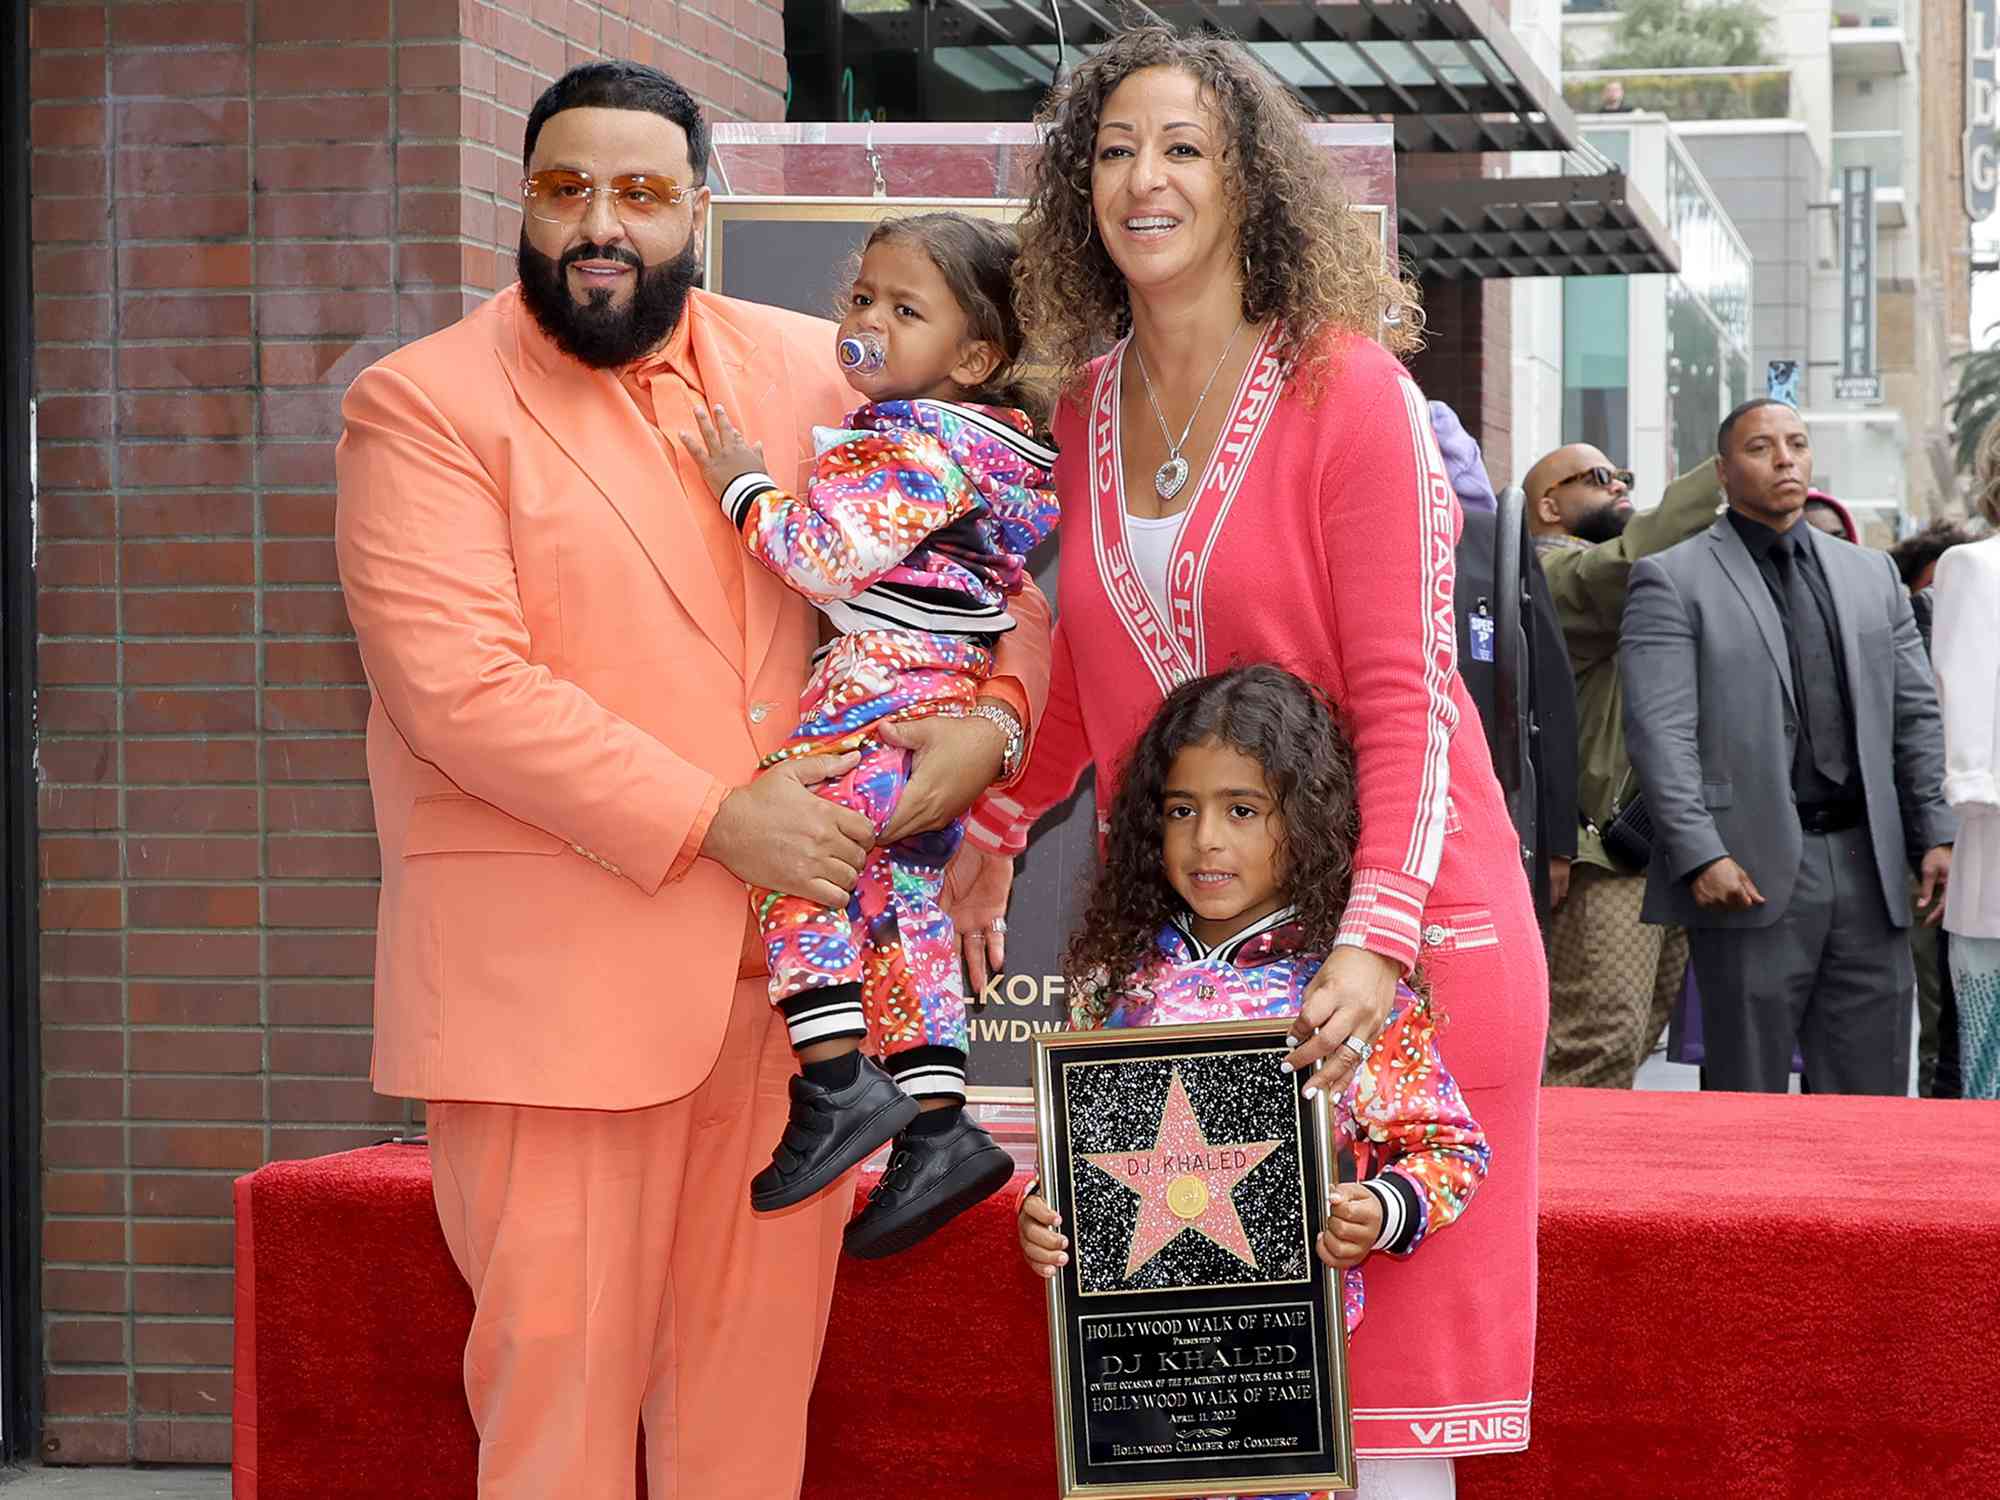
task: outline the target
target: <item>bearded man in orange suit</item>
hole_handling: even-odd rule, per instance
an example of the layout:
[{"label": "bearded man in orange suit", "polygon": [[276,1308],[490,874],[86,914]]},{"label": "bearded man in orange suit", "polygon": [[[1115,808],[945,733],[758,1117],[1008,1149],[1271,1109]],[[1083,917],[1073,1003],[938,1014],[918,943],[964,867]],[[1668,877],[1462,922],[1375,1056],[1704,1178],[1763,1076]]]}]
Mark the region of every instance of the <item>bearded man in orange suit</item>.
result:
[{"label": "bearded man in orange suit", "polygon": [[[464,1379],[480,1440],[481,1500],[626,1500],[643,1423],[652,1496],[779,1497],[798,1491],[807,1407],[850,1197],[844,1183],[780,1215],[753,1215],[747,1185],[778,1143],[796,1070],[781,1014],[771,1007],[745,888],[762,887],[844,903],[872,833],[866,821],[807,790],[848,762],[810,758],[756,774],[793,728],[817,628],[810,606],[749,560],[680,441],[697,408],[724,408],[777,467],[810,462],[812,425],[834,423],[852,398],[837,372],[830,324],[694,290],[704,231],[708,129],[692,97],[665,75],[629,63],[576,68],[544,93],[526,123],[520,280],[456,325],[393,354],[359,377],[345,399],[337,527],[340,573],[372,690],[367,753],[382,855],[373,1078],[379,1091],[427,1100],[440,1225],[477,1302]],[[990,717],[908,725],[916,772],[885,842],[950,819],[997,777],[1012,736]],[[1047,685],[1047,606],[1030,592],[986,696],[1025,729]]]}]

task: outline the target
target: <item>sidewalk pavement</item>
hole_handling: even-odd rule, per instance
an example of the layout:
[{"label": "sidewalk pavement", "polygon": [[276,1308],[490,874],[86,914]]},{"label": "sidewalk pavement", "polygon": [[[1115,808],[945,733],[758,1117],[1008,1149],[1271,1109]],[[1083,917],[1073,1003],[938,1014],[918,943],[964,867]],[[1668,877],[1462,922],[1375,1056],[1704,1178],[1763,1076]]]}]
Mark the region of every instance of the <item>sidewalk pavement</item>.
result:
[{"label": "sidewalk pavement", "polygon": [[[1700,1088],[1700,1071],[1697,1067],[1673,1062],[1668,1059],[1663,1046],[1650,1055],[1638,1072],[1635,1087],[1642,1090],[1694,1091]],[[1913,997],[1912,1003],[1910,1061],[1907,1094],[1913,1098],[1917,1095],[1918,1064],[1917,1043],[1919,1025]],[[1800,1078],[1794,1074],[1790,1082],[1790,1093],[1800,1093]]]},{"label": "sidewalk pavement", "polygon": [[126,1469],[89,1467],[64,1467],[21,1470],[0,1469],[0,1500],[226,1500],[230,1493],[230,1473],[225,1468],[170,1468]]}]

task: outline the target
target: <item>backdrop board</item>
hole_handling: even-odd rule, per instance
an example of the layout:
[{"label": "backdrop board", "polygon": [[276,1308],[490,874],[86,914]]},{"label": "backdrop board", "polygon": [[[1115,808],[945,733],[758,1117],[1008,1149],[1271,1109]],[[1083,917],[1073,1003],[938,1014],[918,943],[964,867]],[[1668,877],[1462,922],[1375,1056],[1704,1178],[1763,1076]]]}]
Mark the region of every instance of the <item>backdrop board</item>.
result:
[{"label": "backdrop board", "polygon": [[1012,224],[1022,210],[1019,201],[980,199],[815,198],[744,196],[711,199],[706,247],[706,285],[714,291],[822,317],[837,317],[861,248],[872,228],[884,218],[903,218],[936,211],[952,211]]},{"label": "backdrop board", "polygon": [[[1035,138],[1031,125],[729,125],[715,127],[704,284],[720,293],[823,317],[835,316],[858,252],[871,228],[882,219],[947,209],[1013,223],[1029,188]],[[1017,870],[1008,934],[1008,973],[971,998],[971,1097],[980,1102],[1029,1103],[1034,1036],[1061,1028],[1067,1011],[1059,956],[1086,894],[1095,854],[1096,807],[1088,774],[1076,795],[1041,821]],[[1389,255],[1393,253],[1394,162],[1390,126],[1321,124],[1310,132]],[[1035,580],[1058,610],[1055,559],[1061,532],[1030,559]]]}]

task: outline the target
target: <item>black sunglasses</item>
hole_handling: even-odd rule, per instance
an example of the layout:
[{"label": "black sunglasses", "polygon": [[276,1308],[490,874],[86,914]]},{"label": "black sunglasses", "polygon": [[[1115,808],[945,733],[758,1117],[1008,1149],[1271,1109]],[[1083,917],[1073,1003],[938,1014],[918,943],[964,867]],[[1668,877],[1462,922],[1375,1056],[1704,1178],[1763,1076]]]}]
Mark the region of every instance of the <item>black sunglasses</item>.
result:
[{"label": "black sunglasses", "polygon": [[1552,485],[1551,490],[1558,489],[1582,480],[1588,480],[1598,488],[1609,488],[1614,480],[1623,484],[1629,493],[1634,487],[1635,475],[1630,469],[1614,469],[1602,466],[1595,466],[1578,472]]}]

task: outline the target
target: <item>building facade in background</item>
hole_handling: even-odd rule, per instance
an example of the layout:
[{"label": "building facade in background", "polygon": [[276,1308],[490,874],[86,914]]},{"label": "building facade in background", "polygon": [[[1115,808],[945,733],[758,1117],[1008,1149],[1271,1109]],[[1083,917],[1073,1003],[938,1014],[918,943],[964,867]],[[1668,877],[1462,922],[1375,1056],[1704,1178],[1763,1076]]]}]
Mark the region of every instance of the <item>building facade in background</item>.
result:
[{"label": "building facade in background", "polygon": [[1570,278],[1561,283],[1563,405],[1561,442],[1588,442],[1634,469],[1640,501],[1650,505],[1673,477],[1694,467],[1713,452],[1718,422],[1751,390],[1751,313],[1757,265],[1744,238],[1671,124],[1661,115],[1636,113],[1586,117],[1588,142],[1622,166],[1651,200],[1663,204],[1669,233],[1680,252],[1680,271],[1670,274]]},{"label": "building facade in background", "polygon": [[[1576,64],[1565,76],[1565,94],[1579,109],[1592,109],[1613,78],[1623,86],[1625,106],[1641,115],[1584,115],[1585,126],[1640,136],[1652,114],[1664,118],[1755,263],[1748,350],[1749,392],[1763,393],[1772,363],[1795,362],[1821,486],[1852,504],[1876,542],[1886,541],[1957,505],[1947,420],[1953,357],[1969,348],[1971,224],[1963,200],[1960,138],[1965,122],[1964,7],[1909,0],[1769,0],[1768,62],[1742,68],[1598,70],[1617,23],[1615,0],[1570,0],[1564,42]],[[1855,305],[1844,276],[1841,192],[1848,167],[1872,169],[1875,230],[1871,323],[1879,398],[1857,394],[1843,350]],[[1630,376],[1634,396],[1651,375],[1634,366]],[[1685,389],[1685,361],[1669,380]],[[1634,414],[1635,435],[1652,414]]]}]

